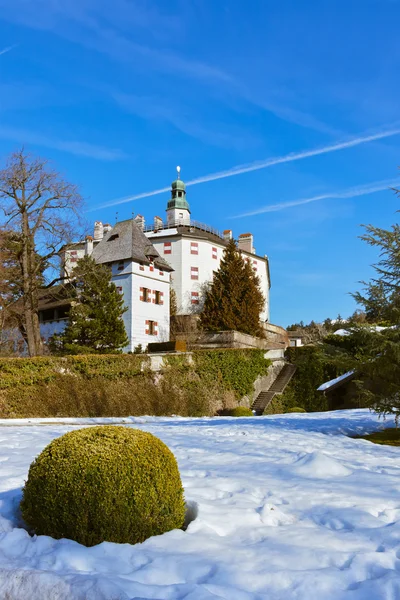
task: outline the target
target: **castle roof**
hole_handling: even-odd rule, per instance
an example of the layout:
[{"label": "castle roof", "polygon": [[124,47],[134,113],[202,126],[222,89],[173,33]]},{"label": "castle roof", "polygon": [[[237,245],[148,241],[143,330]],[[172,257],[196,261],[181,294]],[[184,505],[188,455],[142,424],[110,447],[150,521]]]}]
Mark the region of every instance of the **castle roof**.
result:
[{"label": "castle roof", "polygon": [[152,262],[159,268],[166,271],[173,271],[170,265],[162,258],[149,240],[133,219],[118,222],[102,239],[93,250],[92,256],[97,263],[108,263],[130,259],[136,262],[140,262],[148,264]]}]

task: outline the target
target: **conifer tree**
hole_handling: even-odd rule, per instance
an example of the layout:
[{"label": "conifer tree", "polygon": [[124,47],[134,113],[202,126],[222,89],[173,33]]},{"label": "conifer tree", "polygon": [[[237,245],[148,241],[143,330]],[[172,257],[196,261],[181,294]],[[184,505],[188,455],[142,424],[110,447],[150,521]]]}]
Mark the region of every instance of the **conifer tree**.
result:
[{"label": "conifer tree", "polygon": [[129,343],[122,318],[127,309],[111,278],[111,271],[104,265],[99,265],[90,257],[83,257],[78,263],[73,273],[74,277],[74,291],[75,301],[71,308],[67,326],[63,333],[55,339],[55,344],[64,353],[78,353],[91,352],[106,353],[119,351]]},{"label": "conifer tree", "polygon": [[235,330],[255,336],[263,337],[263,332],[260,322],[260,314],[264,306],[264,298],[260,288],[259,280],[248,262],[244,260],[233,239],[231,240],[225,249],[219,270],[215,274],[213,281],[206,292],[203,311],[200,318],[201,327],[209,331],[229,330]]},{"label": "conifer tree", "polygon": [[[388,230],[369,225],[365,227],[366,232],[361,238],[366,242],[379,250],[379,260],[374,266],[375,276],[369,283],[363,282],[367,291],[363,294],[359,292],[352,295],[365,309],[367,318],[370,323],[379,323],[387,325],[386,329],[369,328],[364,334],[363,352],[365,357],[358,372],[363,396],[367,398],[372,406],[380,413],[394,413],[396,418],[400,418],[400,225],[396,223]],[[359,334],[355,330],[354,335]]]}]

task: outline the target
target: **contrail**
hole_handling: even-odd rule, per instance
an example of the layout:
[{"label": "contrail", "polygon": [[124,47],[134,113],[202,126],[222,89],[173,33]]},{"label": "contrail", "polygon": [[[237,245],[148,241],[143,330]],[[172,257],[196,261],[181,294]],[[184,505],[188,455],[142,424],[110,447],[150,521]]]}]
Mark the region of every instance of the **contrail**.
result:
[{"label": "contrail", "polygon": [[[315,156],[329,153],[349,148],[396,135],[400,133],[400,128],[394,128],[367,135],[365,135],[350,139],[330,145],[305,151],[288,153],[286,156],[274,157],[268,159],[247,164],[239,165],[230,169],[199,177],[186,182],[187,186],[203,183],[237,175],[270,167],[276,165],[296,161]],[[91,209],[88,212],[102,208],[110,207],[159,194],[169,191],[170,187],[166,187],[152,191],[120,198]]]},{"label": "contrail", "polygon": [[267,205],[258,209],[237,215],[230,218],[240,218],[284,210],[293,207],[310,203],[327,199],[338,199],[353,198],[358,196],[362,196],[391,188],[391,187],[399,184],[399,179],[384,180],[370,184],[350,188],[342,191],[323,194],[307,198],[271,205]]},{"label": "contrail", "polygon": [[2,50],[0,50],[0,55],[6,54],[7,53],[16,47],[16,45],[12,45],[12,46],[7,47]]}]

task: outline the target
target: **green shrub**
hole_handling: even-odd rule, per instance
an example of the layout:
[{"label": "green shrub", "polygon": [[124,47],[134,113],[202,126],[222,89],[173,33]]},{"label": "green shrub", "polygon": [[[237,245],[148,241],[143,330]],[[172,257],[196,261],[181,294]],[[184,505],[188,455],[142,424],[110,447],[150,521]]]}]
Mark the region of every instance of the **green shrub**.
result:
[{"label": "green shrub", "polygon": [[235,395],[238,400],[246,395],[249,395],[253,390],[254,381],[259,377],[267,374],[271,361],[265,358],[265,350],[253,349],[224,349],[220,350],[201,350],[193,352],[194,367],[199,376],[206,380],[213,381],[221,381],[225,389],[234,391]]},{"label": "green shrub", "polygon": [[150,358],[144,354],[81,355],[77,356],[28,358],[20,359],[0,359],[0,418],[64,417],[88,417],[143,415],[172,415],[193,416],[214,415],[217,411],[235,406],[244,395],[249,395],[258,376],[266,374],[270,363],[264,356],[264,350],[225,349],[227,350],[197,351],[191,354],[167,355],[164,359],[164,367],[161,375],[152,373],[148,367]]},{"label": "green shrub", "polygon": [[304,408],[298,407],[293,407],[286,410],[286,413],[305,413],[307,412]]},{"label": "green shrub", "polygon": [[230,416],[237,417],[254,416],[253,412],[248,408],[243,406],[239,406],[229,410],[228,415]]},{"label": "green shrub", "polygon": [[26,524],[38,535],[48,535],[56,539],[68,538],[90,547],[103,541],[135,544],[183,525],[185,510],[182,485],[176,461],[173,455],[163,442],[149,433],[120,426],[99,426],[70,432],[52,441],[32,463],[23,492],[21,511]]},{"label": "green shrub", "polygon": [[0,358],[0,390],[20,386],[24,387],[52,381],[61,373],[77,375],[88,379],[99,376],[110,380],[131,377],[139,374],[147,364],[148,359],[147,355],[122,355],[87,355],[59,357],[11,358]]}]

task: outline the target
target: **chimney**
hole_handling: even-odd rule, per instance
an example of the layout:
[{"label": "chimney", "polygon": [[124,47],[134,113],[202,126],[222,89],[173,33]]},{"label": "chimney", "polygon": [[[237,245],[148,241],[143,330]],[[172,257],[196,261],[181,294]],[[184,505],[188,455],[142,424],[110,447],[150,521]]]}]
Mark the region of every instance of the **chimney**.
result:
[{"label": "chimney", "polygon": [[223,233],[224,240],[228,242],[232,239],[232,230],[224,230]]},{"label": "chimney", "polygon": [[164,228],[163,220],[159,216],[155,216],[154,219],[154,231],[156,231],[160,230]]},{"label": "chimney", "polygon": [[92,254],[93,250],[93,237],[89,235],[87,235],[85,239],[85,256],[89,256]]},{"label": "chimney", "polygon": [[238,244],[239,250],[241,250],[249,253],[254,254],[253,239],[253,235],[250,233],[246,233],[244,234],[240,234],[239,237]]},{"label": "chimney", "polygon": [[134,219],[135,222],[142,231],[144,230],[145,224],[145,220],[143,216],[138,214]]},{"label": "chimney", "polygon": [[100,221],[96,221],[94,225],[94,239],[95,241],[99,241],[104,238],[103,237],[104,233],[103,228],[103,223]]},{"label": "chimney", "polygon": [[104,225],[103,230],[103,234],[105,235],[110,231],[112,230],[112,225],[108,223],[107,223],[105,224]]}]

